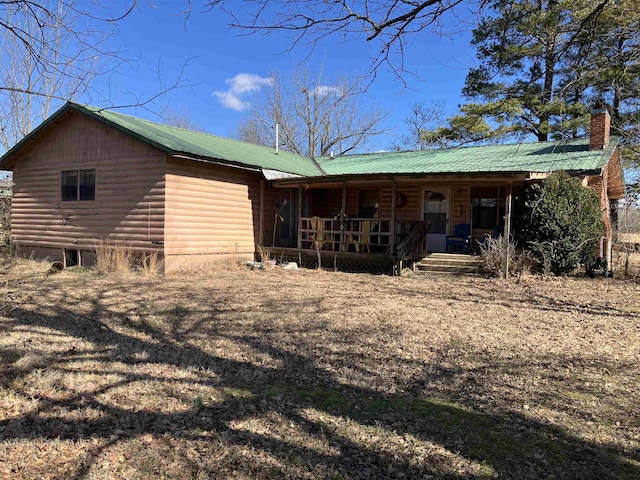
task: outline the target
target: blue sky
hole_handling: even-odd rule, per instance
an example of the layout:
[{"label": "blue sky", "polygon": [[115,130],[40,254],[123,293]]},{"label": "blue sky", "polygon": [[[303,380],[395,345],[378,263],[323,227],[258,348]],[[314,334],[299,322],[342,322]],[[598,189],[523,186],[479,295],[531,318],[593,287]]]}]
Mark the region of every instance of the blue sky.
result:
[{"label": "blue sky", "polygon": [[[184,64],[183,83],[190,85],[171,91],[146,108],[133,108],[120,111],[158,121],[157,113],[168,107],[178,112],[186,111],[191,119],[207,131],[217,135],[228,136],[245,114],[241,110],[250,93],[264,87],[271,72],[276,70],[285,76],[303,65],[314,72],[322,68],[328,78],[340,75],[361,75],[367,73],[371,63],[371,47],[363,41],[340,43],[335,39],[327,39],[306,58],[310,51],[303,45],[290,52],[291,38],[277,32],[269,36],[242,34],[229,28],[229,18],[219,11],[200,12],[195,5],[188,20],[181,14],[186,4],[184,0],[160,1],[143,4],[120,23],[118,37],[110,41],[135,61],[120,66],[113,72],[97,79],[88,102],[100,106],[136,103],[136,97],[149,97],[159,90],[161,80],[168,86],[176,79]],[[452,23],[444,26],[461,31],[452,38],[425,32],[415,37],[405,54],[405,67],[421,78],[405,75],[406,87],[383,66],[368,91],[369,99],[390,113],[386,125],[393,133],[377,140],[369,149],[390,149],[396,137],[405,131],[404,121],[412,104],[421,101],[444,101],[449,113],[453,113],[460,102],[460,93],[467,70],[475,61],[473,49],[469,47],[470,34]]]}]

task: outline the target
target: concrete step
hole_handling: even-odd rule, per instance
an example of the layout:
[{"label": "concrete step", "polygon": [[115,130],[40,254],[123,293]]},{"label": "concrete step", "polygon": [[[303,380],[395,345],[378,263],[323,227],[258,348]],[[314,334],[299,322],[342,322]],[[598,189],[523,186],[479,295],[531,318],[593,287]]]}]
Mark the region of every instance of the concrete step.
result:
[{"label": "concrete step", "polygon": [[479,267],[482,266],[482,262],[479,260],[458,260],[436,259],[432,259],[430,260],[422,260],[417,264],[426,265],[431,265],[438,266],[436,265],[449,266],[458,266],[462,267],[467,266]]},{"label": "concrete step", "polygon": [[473,266],[445,265],[433,265],[417,264],[417,273],[440,273],[463,274],[479,274],[481,271],[481,266]]},{"label": "concrete step", "polygon": [[482,261],[476,255],[450,254],[435,253],[429,255],[416,264],[416,273],[421,274],[437,274],[460,275],[482,275]]},{"label": "concrete step", "polygon": [[432,261],[439,261],[466,262],[481,262],[480,258],[476,255],[468,254],[459,254],[437,253],[431,253],[421,260],[425,262]]}]

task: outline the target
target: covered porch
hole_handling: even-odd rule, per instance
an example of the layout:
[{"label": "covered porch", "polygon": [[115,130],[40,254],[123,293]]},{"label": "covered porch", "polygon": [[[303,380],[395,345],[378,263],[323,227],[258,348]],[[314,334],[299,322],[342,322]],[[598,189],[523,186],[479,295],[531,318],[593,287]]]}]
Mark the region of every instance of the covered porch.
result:
[{"label": "covered porch", "polygon": [[[271,238],[264,238],[265,244],[271,246],[274,256],[281,255],[289,260],[305,264],[310,262],[331,268],[341,263],[366,263],[385,264],[393,271],[398,271],[430,252],[471,253],[475,244],[487,234],[492,235],[504,229],[508,204],[513,194],[521,188],[525,180],[524,175],[518,176],[511,175],[449,176],[414,177],[406,176],[363,178],[317,179],[281,179],[270,183],[267,188],[270,194],[264,205],[274,204],[271,212],[264,211],[264,224],[272,217]],[[466,252],[448,245],[447,237],[453,235],[456,225],[468,224],[470,233],[469,248]]]}]

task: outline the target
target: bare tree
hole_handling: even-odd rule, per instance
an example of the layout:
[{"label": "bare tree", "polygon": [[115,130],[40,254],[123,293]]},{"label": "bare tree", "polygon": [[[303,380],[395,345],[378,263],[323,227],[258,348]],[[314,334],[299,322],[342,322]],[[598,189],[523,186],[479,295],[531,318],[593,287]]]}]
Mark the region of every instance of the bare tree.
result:
[{"label": "bare tree", "polygon": [[485,0],[464,1],[460,0],[428,0],[422,1],[400,0],[336,0],[329,2],[322,0],[250,0],[242,3],[242,8],[235,8],[238,3],[224,0],[208,0],[209,8],[221,8],[233,17],[231,26],[252,33],[268,34],[278,30],[293,33],[292,48],[303,43],[312,50],[327,37],[334,37],[343,41],[364,41],[371,45],[372,57],[372,74],[384,63],[402,80],[404,73],[404,53],[415,35],[423,31],[442,34],[441,17],[463,3],[468,16],[473,9],[484,6]]},{"label": "bare tree", "polygon": [[89,84],[96,72],[97,58],[85,50],[98,48],[102,41],[97,32],[86,32],[82,35],[72,35],[71,26],[77,22],[76,6],[74,0],[67,2],[43,1],[33,5],[29,2],[2,2],[0,24],[0,37],[6,53],[0,66],[0,145],[6,150],[32,130],[35,125],[48,116],[53,105],[59,105],[62,99],[74,99],[86,92]]},{"label": "bare tree", "polygon": [[236,131],[231,132],[231,137],[242,141],[258,145],[267,146],[275,146],[275,139],[273,130],[274,126],[272,125],[263,125],[259,118],[252,116],[250,117],[246,117],[240,121]]},{"label": "bare tree", "polygon": [[279,141],[286,150],[301,155],[314,157],[347,153],[364,146],[372,137],[387,132],[380,124],[388,115],[369,101],[364,101],[365,89],[361,81],[345,77],[332,82],[326,82],[321,73],[315,76],[303,68],[286,81],[280,74],[274,73],[272,85],[260,91],[252,100],[249,110],[249,117],[241,124],[236,137],[242,140],[265,145],[275,145],[275,125],[279,124]]},{"label": "bare tree", "polygon": [[0,178],[0,257],[2,253],[3,246],[7,244],[9,240],[9,235],[11,224],[11,196],[7,195],[7,191],[10,191],[12,184],[11,180],[7,178]]},{"label": "bare tree", "polygon": [[193,119],[190,113],[185,109],[179,110],[175,110],[169,107],[162,115],[165,124],[176,127],[194,131],[207,132],[207,130],[196,122]]},{"label": "bare tree", "polygon": [[[0,60],[0,152],[11,147],[65,101],[78,99],[90,93],[91,83],[97,76],[112,71],[119,65],[135,61],[125,57],[123,52],[108,48],[108,39],[117,35],[117,23],[131,13],[136,5],[138,0],[127,0],[112,6],[78,0],[12,0],[0,2],[0,41],[4,48],[4,54]],[[175,81],[165,83],[165,79],[160,78],[158,91],[145,97],[133,94],[128,105],[110,103],[111,108],[148,105],[160,95],[183,85],[181,72]]]},{"label": "bare tree", "polygon": [[434,147],[434,144],[426,134],[429,131],[434,129],[444,121],[445,102],[436,100],[428,104],[425,102],[416,102],[411,106],[409,114],[405,120],[405,124],[407,128],[406,132],[400,135],[398,141],[394,146],[399,149],[410,150],[422,150]]}]

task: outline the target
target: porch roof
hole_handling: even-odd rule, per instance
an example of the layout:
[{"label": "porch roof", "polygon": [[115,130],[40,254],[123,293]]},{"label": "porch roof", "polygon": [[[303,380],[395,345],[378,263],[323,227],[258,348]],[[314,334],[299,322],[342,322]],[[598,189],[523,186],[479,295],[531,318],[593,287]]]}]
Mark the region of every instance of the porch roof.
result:
[{"label": "porch roof", "polygon": [[413,151],[385,152],[339,156],[333,158],[325,157],[316,160],[327,176],[386,174],[452,174],[505,173],[544,173],[561,170],[570,172],[599,173],[611,157],[618,143],[617,139],[613,138],[604,150],[589,150],[589,139],[581,140],[509,144]]}]

